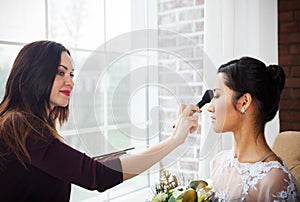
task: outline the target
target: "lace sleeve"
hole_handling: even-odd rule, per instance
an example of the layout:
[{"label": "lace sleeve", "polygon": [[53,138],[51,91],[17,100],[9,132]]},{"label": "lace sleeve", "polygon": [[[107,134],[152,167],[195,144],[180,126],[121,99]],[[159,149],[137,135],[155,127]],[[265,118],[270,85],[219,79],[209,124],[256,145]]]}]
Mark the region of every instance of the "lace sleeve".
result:
[{"label": "lace sleeve", "polygon": [[254,201],[252,200],[259,201],[298,201],[299,199],[297,195],[297,188],[294,181],[292,176],[291,175],[288,171],[281,168],[273,168],[266,174],[268,175],[264,176],[256,186],[250,189],[247,197],[247,201]]}]

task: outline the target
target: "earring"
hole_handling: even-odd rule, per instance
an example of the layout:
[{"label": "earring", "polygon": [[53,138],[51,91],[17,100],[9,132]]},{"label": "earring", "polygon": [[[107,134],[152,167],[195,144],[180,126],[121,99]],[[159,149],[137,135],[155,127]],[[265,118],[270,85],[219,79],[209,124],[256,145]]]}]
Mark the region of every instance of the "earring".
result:
[{"label": "earring", "polygon": [[246,111],[244,107],[241,108],[241,113],[244,114],[246,113]]}]

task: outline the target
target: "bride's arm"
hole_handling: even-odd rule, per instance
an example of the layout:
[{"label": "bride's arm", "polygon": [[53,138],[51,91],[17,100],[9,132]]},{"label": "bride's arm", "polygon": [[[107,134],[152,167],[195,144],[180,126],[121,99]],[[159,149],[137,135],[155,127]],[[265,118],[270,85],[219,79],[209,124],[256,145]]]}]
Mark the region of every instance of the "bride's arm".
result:
[{"label": "bride's arm", "polygon": [[159,161],[173,150],[184,142],[189,132],[193,133],[198,127],[198,116],[193,116],[192,110],[199,112],[201,111],[197,106],[191,105],[188,106],[182,105],[176,124],[176,126],[171,136],[154,146],[137,155],[125,155],[120,157],[122,168],[123,176],[123,180],[129,179],[141,173]]}]

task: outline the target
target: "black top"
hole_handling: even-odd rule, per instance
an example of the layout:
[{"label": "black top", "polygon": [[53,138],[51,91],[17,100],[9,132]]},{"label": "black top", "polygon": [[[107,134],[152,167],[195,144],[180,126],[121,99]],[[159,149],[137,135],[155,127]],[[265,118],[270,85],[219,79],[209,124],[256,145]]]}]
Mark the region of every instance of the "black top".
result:
[{"label": "black top", "polygon": [[75,184],[90,190],[104,191],[122,182],[123,178],[121,163],[119,158],[114,159],[103,162],[99,162],[74,149],[54,138],[50,138],[49,142],[31,140],[29,139],[26,144],[32,160],[26,162],[27,169],[12,155],[5,157],[7,161],[0,163],[0,201],[16,201],[69,201],[70,197],[71,183]]}]

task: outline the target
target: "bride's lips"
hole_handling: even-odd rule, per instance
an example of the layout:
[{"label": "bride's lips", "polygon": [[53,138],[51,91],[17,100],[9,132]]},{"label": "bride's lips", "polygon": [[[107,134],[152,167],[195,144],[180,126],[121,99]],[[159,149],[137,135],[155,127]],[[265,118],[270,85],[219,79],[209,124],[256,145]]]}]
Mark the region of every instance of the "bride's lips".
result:
[{"label": "bride's lips", "polygon": [[60,90],[59,92],[63,94],[64,94],[64,95],[69,97],[71,93],[71,91],[69,90]]},{"label": "bride's lips", "polygon": [[210,117],[212,122],[215,122],[216,118],[212,116]]}]

